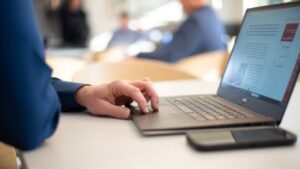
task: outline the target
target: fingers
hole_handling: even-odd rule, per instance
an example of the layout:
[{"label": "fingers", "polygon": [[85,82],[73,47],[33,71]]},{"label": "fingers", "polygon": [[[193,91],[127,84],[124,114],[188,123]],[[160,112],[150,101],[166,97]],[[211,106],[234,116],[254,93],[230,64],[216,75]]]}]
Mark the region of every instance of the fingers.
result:
[{"label": "fingers", "polygon": [[112,104],[108,102],[101,100],[98,104],[99,107],[98,112],[93,112],[97,115],[105,115],[121,119],[128,119],[130,115],[130,110],[128,108],[115,105]]},{"label": "fingers", "polygon": [[98,115],[104,115],[111,116],[116,118],[125,119],[129,118],[130,114],[130,110],[127,108],[118,105],[123,105],[128,102],[135,101],[139,106],[141,111],[145,113],[149,112],[147,100],[151,100],[152,107],[154,110],[158,110],[158,97],[156,92],[152,86],[148,78],[136,82],[122,81],[117,81],[112,83],[91,88],[87,88],[90,92],[84,92],[88,95],[84,95],[85,103],[86,103],[85,107],[93,114]]},{"label": "fingers", "polygon": [[151,105],[152,109],[157,110],[159,109],[159,99],[158,95],[152,85],[149,81],[137,81],[135,82],[131,82],[131,84],[138,88],[142,91],[144,91],[145,97],[149,96],[151,100]]},{"label": "fingers", "polygon": [[134,101],[129,97],[125,96],[121,96],[115,99],[115,104],[120,106],[125,105],[129,105]]},{"label": "fingers", "polygon": [[138,103],[138,104],[140,108],[144,113],[148,113],[149,111],[147,104],[147,100],[146,99],[142,93],[140,89],[128,83],[128,82],[121,81],[116,84],[117,85],[115,90],[117,90],[116,92],[118,96],[124,95],[131,98]]}]

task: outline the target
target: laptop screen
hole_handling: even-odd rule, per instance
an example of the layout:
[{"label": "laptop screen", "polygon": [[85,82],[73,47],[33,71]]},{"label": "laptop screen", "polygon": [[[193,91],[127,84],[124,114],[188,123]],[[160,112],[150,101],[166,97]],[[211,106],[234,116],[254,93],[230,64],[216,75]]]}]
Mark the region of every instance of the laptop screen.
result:
[{"label": "laptop screen", "polygon": [[292,6],[278,6],[271,8],[259,8],[251,10],[248,10],[244,20],[228,65],[223,77],[221,86],[225,87],[229,87],[252,97],[284,106],[288,103],[289,98],[293,89],[295,81],[298,77],[300,64],[300,4]]}]

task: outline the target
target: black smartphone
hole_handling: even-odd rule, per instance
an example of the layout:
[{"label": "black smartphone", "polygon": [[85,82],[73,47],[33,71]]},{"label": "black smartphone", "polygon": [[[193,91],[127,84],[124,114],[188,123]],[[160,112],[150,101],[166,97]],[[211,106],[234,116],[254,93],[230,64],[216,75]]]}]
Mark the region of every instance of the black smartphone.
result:
[{"label": "black smartphone", "polygon": [[205,151],[210,151],[223,150],[244,148],[265,147],[277,146],[290,145],[294,144],[297,140],[297,136],[292,133],[280,128],[275,127],[273,128],[264,128],[242,129],[232,129],[228,130],[208,131],[202,132],[200,131],[188,132],[186,136],[187,136],[187,140],[189,144],[193,147],[198,150]]}]

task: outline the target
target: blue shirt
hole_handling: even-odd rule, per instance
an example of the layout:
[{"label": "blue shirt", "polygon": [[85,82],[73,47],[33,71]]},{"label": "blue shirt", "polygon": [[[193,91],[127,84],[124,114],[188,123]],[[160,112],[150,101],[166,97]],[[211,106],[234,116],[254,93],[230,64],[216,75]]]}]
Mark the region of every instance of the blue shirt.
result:
[{"label": "blue shirt", "polygon": [[51,69],[46,65],[44,57],[44,50],[42,42],[33,12],[33,8],[31,0],[2,0],[0,7],[0,19],[1,23],[0,32],[0,57],[1,61],[0,70],[0,137],[0,141],[4,142],[24,150],[29,150],[37,147],[47,138],[52,135],[56,128],[59,118],[59,113],[61,109],[65,110],[72,109],[82,109],[75,101],[75,92],[83,85],[72,83],[64,82],[58,79],[51,79]]},{"label": "blue shirt", "polygon": [[190,56],[206,52],[218,50],[225,50],[226,46],[222,39],[224,35],[224,27],[210,7],[205,6],[205,7],[200,8],[189,15],[187,19],[179,28],[174,34],[172,42],[166,45],[162,46],[154,52],[150,53],[141,53],[136,57],[142,58],[159,60],[172,63],[179,61],[184,58]]},{"label": "blue shirt", "polygon": [[125,47],[130,45],[136,42],[142,38],[142,34],[140,32],[131,30],[129,29],[119,29],[114,32],[112,37],[109,43],[108,44],[108,48],[116,46],[125,46]]}]

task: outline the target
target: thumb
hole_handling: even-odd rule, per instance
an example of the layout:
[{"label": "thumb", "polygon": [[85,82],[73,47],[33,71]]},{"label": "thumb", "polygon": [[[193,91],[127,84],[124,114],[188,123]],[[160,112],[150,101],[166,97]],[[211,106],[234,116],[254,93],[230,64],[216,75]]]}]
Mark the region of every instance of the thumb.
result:
[{"label": "thumb", "polygon": [[130,115],[130,109],[125,107],[114,105],[108,102],[102,101],[100,105],[99,106],[101,105],[101,111],[104,113],[101,113],[101,114],[117,118],[124,119],[128,119]]}]

